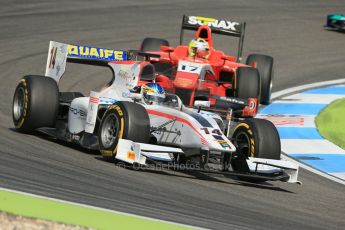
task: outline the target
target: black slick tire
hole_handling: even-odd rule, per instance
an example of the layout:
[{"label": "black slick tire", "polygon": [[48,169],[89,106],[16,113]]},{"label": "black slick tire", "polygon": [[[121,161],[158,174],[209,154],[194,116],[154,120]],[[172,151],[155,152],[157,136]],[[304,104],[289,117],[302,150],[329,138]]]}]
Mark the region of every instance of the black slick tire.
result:
[{"label": "black slick tire", "polygon": [[279,135],[274,125],[268,120],[260,119],[252,118],[254,119],[247,119],[238,124],[235,129],[232,138],[232,140],[237,149],[237,150],[231,162],[231,165],[234,171],[249,173],[249,169],[246,160],[248,157],[263,158],[277,160],[279,160],[281,155],[281,145]]},{"label": "black slick tire", "polygon": [[247,119],[238,124],[235,129],[232,138],[233,141],[236,147],[237,146],[239,151],[247,157],[251,157],[271,159],[280,160],[281,148],[280,140],[278,132],[273,123],[267,120],[263,119],[251,118],[253,119]]},{"label": "black slick tire", "polygon": [[145,108],[138,104],[131,102],[125,102],[121,101],[109,106],[105,112],[100,123],[98,131],[98,136],[100,151],[102,155],[104,160],[114,162],[118,144],[119,139],[126,139],[141,143],[148,143],[150,138],[150,122],[148,114]]},{"label": "black slick tire", "polygon": [[235,97],[246,99],[251,98],[258,98],[260,93],[260,79],[258,71],[254,68],[250,67],[238,67],[236,71],[235,92]]},{"label": "black slick tire", "polygon": [[25,133],[29,133],[38,128],[45,127],[54,127],[57,118],[59,106],[59,92],[57,84],[52,78],[42,76],[28,75],[21,79],[18,84],[14,94],[12,110],[13,120],[16,130]]},{"label": "black slick tire", "polygon": [[260,77],[260,89],[261,87],[260,96],[260,103],[266,105],[270,104],[271,98],[271,91],[273,83],[274,74],[274,70],[273,65],[274,61],[273,57],[266,55],[256,54],[252,54],[247,57],[246,64],[249,65],[253,65],[253,63],[256,63],[256,68],[258,69]]}]

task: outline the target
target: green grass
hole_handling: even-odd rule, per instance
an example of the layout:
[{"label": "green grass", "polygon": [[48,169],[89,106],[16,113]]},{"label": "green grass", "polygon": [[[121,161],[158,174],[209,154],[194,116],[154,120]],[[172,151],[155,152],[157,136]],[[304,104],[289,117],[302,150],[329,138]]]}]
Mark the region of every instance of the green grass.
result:
[{"label": "green grass", "polygon": [[168,230],[187,229],[191,229],[183,226],[152,220],[142,218],[108,211],[71,204],[61,202],[32,196],[19,193],[11,192],[0,189],[0,211],[11,213],[17,215],[36,218],[44,220],[48,220],[68,224],[89,227],[100,229],[164,229]]},{"label": "green grass", "polygon": [[333,102],[320,112],[316,119],[316,124],[319,131],[323,137],[337,145],[345,150],[345,98],[339,99]]}]

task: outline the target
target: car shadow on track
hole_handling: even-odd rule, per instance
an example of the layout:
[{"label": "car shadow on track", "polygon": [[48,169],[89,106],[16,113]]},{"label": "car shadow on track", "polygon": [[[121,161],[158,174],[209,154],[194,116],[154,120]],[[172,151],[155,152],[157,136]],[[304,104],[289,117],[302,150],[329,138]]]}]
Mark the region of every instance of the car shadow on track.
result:
[{"label": "car shadow on track", "polygon": [[14,128],[8,128],[10,131],[23,135],[31,136],[40,138],[44,140],[50,141],[60,145],[64,147],[67,147],[77,151],[92,155],[100,155],[100,152],[96,150],[93,150],[84,148],[76,143],[67,142],[51,136],[42,132],[38,131],[34,131],[31,133],[27,134],[23,134],[19,132]]},{"label": "car shadow on track", "polygon": [[[234,176],[229,176],[225,177],[223,176],[219,176],[219,178],[205,174],[205,173],[196,172],[192,172],[184,171],[186,172],[181,172],[186,175],[182,177],[188,178],[194,180],[201,180],[220,183],[225,184],[240,186],[250,187],[264,189],[276,191],[290,193],[294,193],[290,191],[289,190],[283,189],[268,182],[256,182],[258,183],[242,181],[237,178]],[[181,177],[181,176],[181,175],[171,174],[172,173],[162,171],[161,173],[165,175]],[[141,171],[152,173],[157,173],[155,170],[151,171],[143,170]]]},{"label": "car shadow on track", "polygon": [[335,32],[336,33],[345,34],[345,30],[327,30],[325,31],[334,33]]},{"label": "car shadow on track", "polygon": [[[288,193],[294,193],[294,192],[287,190],[268,182],[249,182],[240,180],[234,176],[226,176],[226,177],[220,174],[218,177],[207,175],[207,173],[203,173],[195,171],[189,171],[185,170],[181,171],[171,170],[164,170],[137,168],[129,165],[122,162],[115,162],[116,167],[123,168],[127,170],[136,171],[139,173],[149,173],[167,176],[174,177],[178,177],[193,180],[199,180],[212,182],[231,185],[239,186],[243,186],[252,188],[256,188],[269,190]],[[101,157],[96,155],[95,159],[102,161],[105,160]]]}]

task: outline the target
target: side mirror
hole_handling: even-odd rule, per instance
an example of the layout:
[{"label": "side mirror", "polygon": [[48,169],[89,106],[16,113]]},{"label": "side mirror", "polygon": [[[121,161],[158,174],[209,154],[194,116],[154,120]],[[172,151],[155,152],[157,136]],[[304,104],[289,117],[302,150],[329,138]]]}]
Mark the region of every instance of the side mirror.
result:
[{"label": "side mirror", "polygon": [[194,107],[201,107],[208,108],[212,105],[210,105],[210,101],[207,101],[197,100],[195,101],[194,102]]},{"label": "side mirror", "polygon": [[166,46],[160,46],[161,51],[170,53],[174,51],[175,48],[174,47]]}]

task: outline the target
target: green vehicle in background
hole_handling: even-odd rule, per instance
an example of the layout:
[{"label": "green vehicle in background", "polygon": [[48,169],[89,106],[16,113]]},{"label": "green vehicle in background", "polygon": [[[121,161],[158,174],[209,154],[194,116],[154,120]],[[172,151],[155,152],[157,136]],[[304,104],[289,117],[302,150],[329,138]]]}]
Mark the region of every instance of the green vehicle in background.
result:
[{"label": "green vehicle in background", "polygon": [[324,27],[325,29],[330,30],[337,30],[335,31],[345,32],[345,15],[341,14],[331,14],[327,16],[327,18],[326,25]]}]

